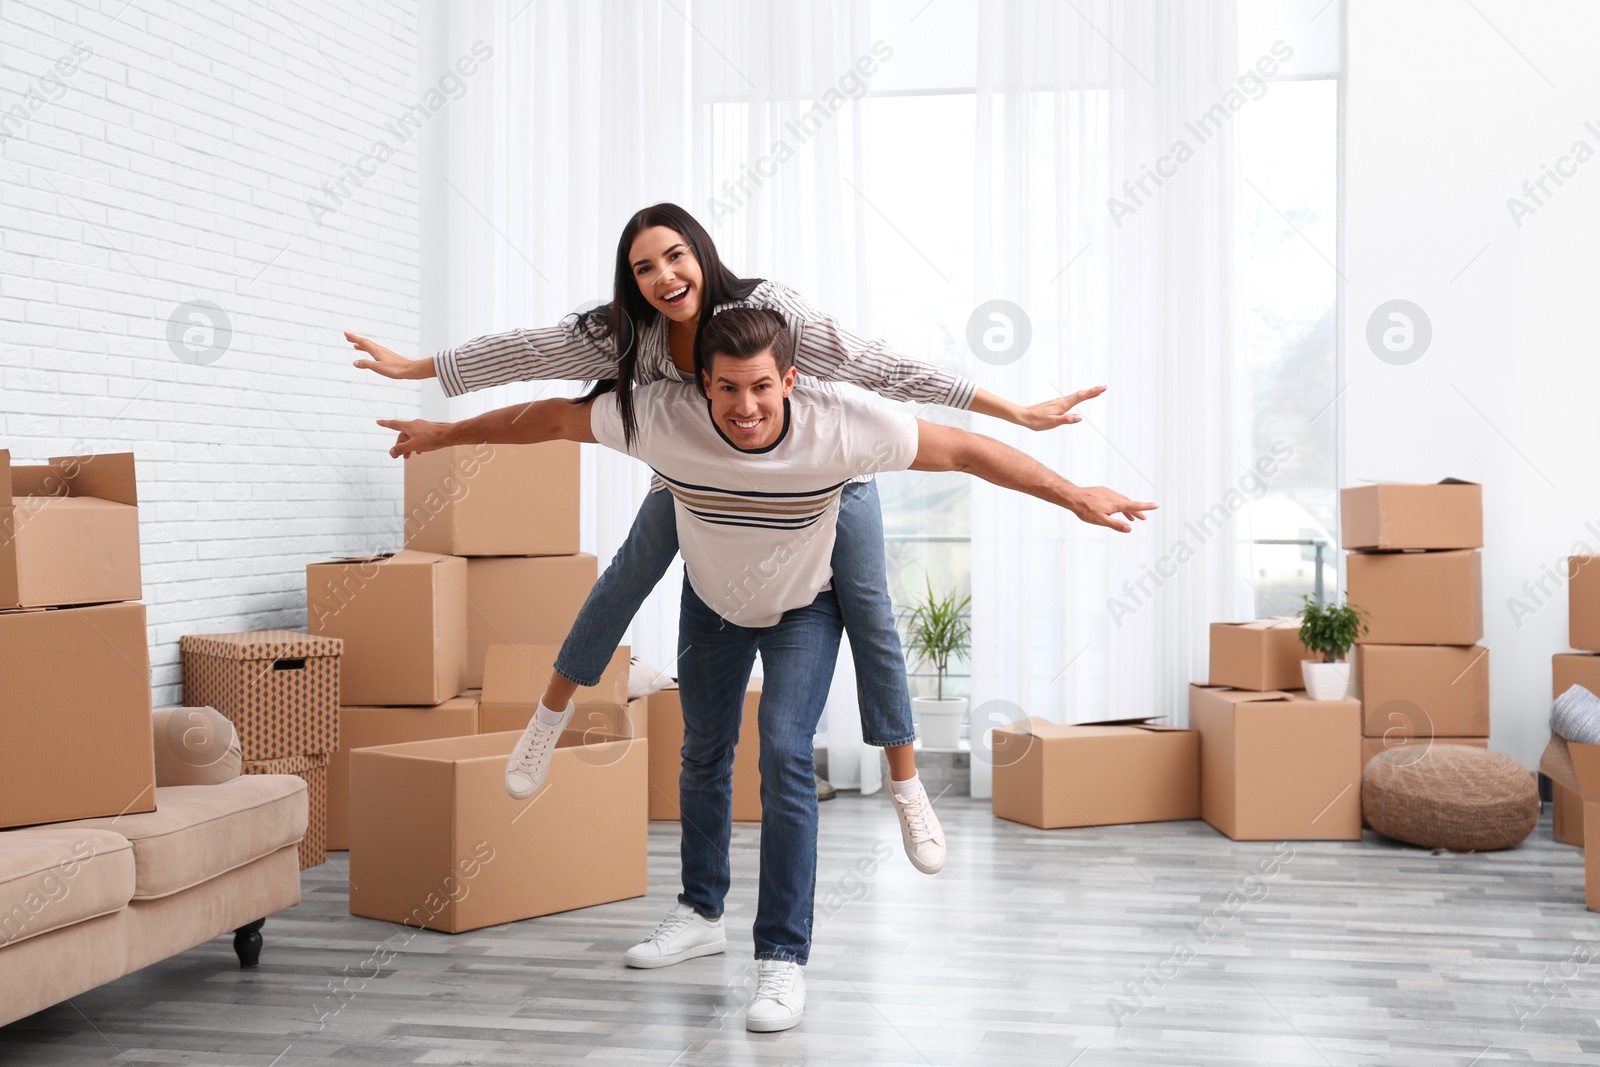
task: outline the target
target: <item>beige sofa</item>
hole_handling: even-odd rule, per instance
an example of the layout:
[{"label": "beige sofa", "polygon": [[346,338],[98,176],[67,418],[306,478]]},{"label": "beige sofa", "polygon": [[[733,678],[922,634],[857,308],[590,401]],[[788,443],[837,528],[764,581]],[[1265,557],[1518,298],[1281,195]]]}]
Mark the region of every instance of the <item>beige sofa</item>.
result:
[{"label": "beige sofa", "polygon": [[[254,966],[259,958],[264,917],[300,902],[300,876],[297,847],[307,828],[308,801],[305,781],[293,775],[240,775],[237,743],[230,723],[209,709],[166,709],[155,713],[156,811],[146,813],[66,822],[0,832],[0,1026],[231,931],[241,966]],[[170,722],[178,714],[212,732]]]}]

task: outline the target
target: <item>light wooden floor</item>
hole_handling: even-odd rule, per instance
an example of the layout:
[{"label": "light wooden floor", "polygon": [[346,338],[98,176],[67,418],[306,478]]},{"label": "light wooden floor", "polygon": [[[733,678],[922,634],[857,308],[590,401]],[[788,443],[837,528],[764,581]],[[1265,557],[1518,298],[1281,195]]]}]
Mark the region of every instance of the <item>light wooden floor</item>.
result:
[{"label": "light wooden floor", "polygon": [[[651,927],[676,896],[676,826],[652,825],[650,894],[642,899],[461,935],[406,932],[347,914],[343,854],[304,875],[304,904],[268,921],[261,969],[241,973],[225,937],[0,1030],[0,1064],[216,1064],[268,1066],[375,1064],[858,1065],[1363,1064],[1600,1064],[1600,915],[1584,910],[1581,852],[1550,841],[1548,816],[1522,850],[1482,855],[1435,855],[1382,842],[1294,844],[1273,875],[1247,880],[1275,846],[1231,843],[1200,822],[1043,832],[992,819],[985,803],[951,797],[939,803],[952,844],[951,865],[938,877],[919,876],[904,859],[887,800],[846,793],[823,807],[817,926],[805,1022],[785,1035],[745,1033],[756,831],[738,828],[729,953],[660,971],[624,970],[619,953]],[[368,961],[383,943],[399,953],[371,979]],[[335,998],[329,985],[348,974],[351,992]]]}]

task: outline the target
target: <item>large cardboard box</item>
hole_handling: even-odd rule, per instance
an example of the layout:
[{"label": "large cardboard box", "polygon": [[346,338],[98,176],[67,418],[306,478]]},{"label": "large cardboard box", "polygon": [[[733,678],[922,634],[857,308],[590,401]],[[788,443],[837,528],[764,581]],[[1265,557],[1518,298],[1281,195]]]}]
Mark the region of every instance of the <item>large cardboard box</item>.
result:
[{"label": "large cardboard box", "polygon": [[1037,717],[994,730],[992,811],[996,816],[1044,829],[1192,819],[1200,814],[1200,736],[1194,731],[1148,723],[1059,725]]},{"label": "large cardboard box", "polygon": [[311,634],[341,638],[344,643],[340,672],[340,703],[350,705],[436,705],[467,689],[467,561],[458,557],[406,550],[400,552],[311,564],[307,568],[308,628]]},{"label": "large cardboard box", "polygon": [[244,761],[275,760],[334,751],[338,746],[341,640],[282,630],[180,636],[184,704],[193,707],[213,707],[235,724]]},{"label": "large cardboard box", "polygon": [[1345,550],[1452,549],[1480,548],[1483,544],[1482,486],[1452,478],[1433,484],[1373,484],[1340,489],[1341,541]]},{"label": "large cardboard box", "polygon": [[1558,697],[1574,684],[1579,685],[1600,696],[1600,655],[1581,653],[1563,653],[1552,656],[1552,699]]},{"label": "large cardboard box", "polygon": [[1600,745],[1571,742],[1568,746],[1580,796],[1583,803],[1584,864],[1585,870],[1586,904],[1589,910],[1600,911]]},{"label": "large cardboard box", "polygon": [[484,444],[458,446],[410,456],[405,460],[405,546],[410,549],[459,556],[569,555],[578,552],[580,447],[576,442],[557,441],[528,445]]},{"label": "large cardboard box", "polygon": [[1358,700],[1312,701],[1302,692],[1258,692],[1195,686],[1190,687],[1190,726],[1200,734],[1201,818],[1234,840],[1354,840],[1360,838],[1361,710]]},{"label": "large cardboard box", "polygon": [[1300,688],[1303,684],[1301,661],[1314,657],[1299,640],[1300,620],[1293,618],[1271,618],[1242,623],[1212,623],[1210,629],[1210,664],[1209,683],[1213,686],[1269,691]]},{"label": "large cardboard box", "polygon": [[597,578],[597,560],[590,554],[562,556],[475,558],[468,560],[468,649],[467,686],[482,686],[486,649],[495,644],[559,645],[565,639]]},{"label": "large cardboard box", "polygon": [[1362,738],[1362,770],[1372,758],[1381,752],[1392,748],[1415,749],[1414,758],[1419,760],[1432,745],[1448,744],[1487,748],[1488,737],[1450,737],[1446,736],[1422,737],[1396,733],[1384,736]]},{"label": "large cardboard box", "polygon": [[625,738],[584,740],[569,730],[553,754],[549,780],[531,799],[516,801],[505,792],[505,763],[520,734],[508,732],[358,749],[350,757],[350,913],[410,926],[454,933],[644,895],[647,881],[647,741]]},{"label": "large cardboard box", "polygon": [[140,554],[134,454],[124,453],[52,458],[46,465],[12,465],[9,451],[0,450],[0,609],[137,601],[141,596]]},{"label": "large cardboard box", "polygon": [[155,810],[155,791],[152,707],[145,608],[140,602],[0,613],[0,808],[0,828]]},{"label": "large cardboard box", "polygon": [[[650,754],[649,777],[649,819],[654,820],[680,820],[679,794],[684,728],[680,689],[674,684],[649,696],[646,703]],[[742,709],[741,728],[734,759],[732,819],[737,822],[760,822],[762,815],[759,763],[760,748],[758,718],[762,678],[752,677],[749,683]]]},{"label": "large cardboard box", "polygon": [[1363,644],[1473,645],[1483,637],[1481,552],[1475,550],[1448,551],[1351,553],[1346,556],[1347,601],[1367,611],[1369,630],[1358,639]]},{"label": "large cardboard box", "polygon": [[1585,555],[1568,557],[1569,621],[1569,644],[1576,649],[1600,652],[1600,556]]},{"label": "large cardboard box", "polygon": [[326,848],[331,850],[349,849],[349,757],[353,749],[477,734],[477,696],[462,695],[434,707],[395,707],[347,706],[339,708],[340,747],[330,755],[327,767],[327,807]]},{"label": "large cardboard box", "polygon": [[1584,848],[1584,804],[1579,794],[1558,782],[1552,781],[1552,831],[1554,839],[1560,843],[1580,848]]},{"label": "large cardboard box", "polygon": [[1363,735],[1373,737],[1399,735],[1417,737],[1488,737],[1490,729],[1489,694],[1489,649],[1481,646],[1366,645],[1356,647],[1354,659],[1354,686],[1363,706]]},{"label": "large cardboard box", "polygon": [[298,844],[299,869],[305,870],[325,862],[327,858],[326,834],[328,813],[327,794],[327,771],[330,755],[325,752],[276,759],[242,762],[241,774],[292,774],[302,778],[307,784],[308,802],[308,820],[306,832]]},{"label": "large cardboard box", "polygon": [[[478,733],[525,730],[553,673],[559,645],[494,645],[488,649],[484,683],[478,709]],[[596,728],[604,732],[622,731],[626,736],[646,736],[644,728],[626,728],[630,661],[629,645],[616,648],[596,687],[580,687],[573,699],[576,714],[568,728],[582,732]]]}]

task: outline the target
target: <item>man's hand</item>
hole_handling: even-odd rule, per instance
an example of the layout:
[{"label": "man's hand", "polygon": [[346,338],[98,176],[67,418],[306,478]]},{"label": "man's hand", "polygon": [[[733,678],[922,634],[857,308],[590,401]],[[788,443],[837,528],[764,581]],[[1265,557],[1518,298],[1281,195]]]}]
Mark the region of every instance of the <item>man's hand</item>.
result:
[{"label": "man's hand", "polygon": [[353,365],[358,368],[371,370],[385,377],[398,380],[419,380],[435,376],[432,358],[414,360],[399,355],[386,347],[359,335],[346,331],[343,336],[358,350],[372,358],[354,360]]},{"label": "man's hand", "polygon": [[451,442],[446,439],[446,434],[453,424],[423,420],[389,420],[379,419],[378,425],[398,432],[397,442],[388,452],[394,458],[404,458],[414,454],[432,451],[448,446]]},{"label": "man's hand", "polygon": [[1120,514],[1128,520],[1146,520],[1143,512],[1158,508],[1157,504],[1150,502],[1135,502],[1106,487],[1077,487],[1068,506],[1079,519],[1086,523],[1105,526],[1124,533],[1132,531],[1131,521],[1124,521],[1116,517]]},{"label": "man's hand", "polygon": [[1071,411],[1077,404],[1099,396],[1107,389],[1102,385],[1081,390],[1043,403],[1021,408],[1016,415],[1018,424],[1032,430],[1039,431],[1081,422],[1082,416]]}]

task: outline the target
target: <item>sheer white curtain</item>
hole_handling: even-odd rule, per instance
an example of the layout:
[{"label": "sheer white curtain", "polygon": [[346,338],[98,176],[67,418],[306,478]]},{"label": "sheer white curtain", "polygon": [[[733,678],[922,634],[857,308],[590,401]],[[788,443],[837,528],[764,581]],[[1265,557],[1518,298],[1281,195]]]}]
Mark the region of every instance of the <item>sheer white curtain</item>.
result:
[{"label": "sheer white curtain", "polygon": [[1128,536],[1065,521],[1037,503],[979,483],[973,500],[974,680],[974,794],[987,796],[990,775],[982,754],[985,728],[1027,714],[1065,722],[1166,713],[1186,722],[1185,685],[1205,675],[1207,622],[1250,610],[1240,591],[1241,531],[1214,509],[1248,470],[1246,397],[1238,368],[1233,286],[1235,157],[1228,91],[1239,76],[1233,0],[1162,4],[1092,2],[1066,6],[1047,1],[981,5],[977,91],[977,300],[1000,295],[1024,308],[1034,332],[1029,352],[984,380],[1008,395],[1037,396],[1103,383],[1108,393],[1083,407],[1084,424],[1047,435],[999,434],[1081,484],[1104,484],[1162,507]]},{"label": "sheer white curtain", "polygon": [[[495,54],[430,122],[421,170],[428,286],[423,295],[424,339],[437,346],[511,326],[552,323],[581,303],[608,297],[616,234],[634,209],[668,199],[695,211],[736,273],[782,280],[855,331],[874,336],[883,269],[924,273],[930,333],[964,338],[971,308],[998,297],[1024,307],[1033,331],[1028,354],[1007,366],[973,357],[962,343],[942,356],[888,336],[906,354],[944,360],[1001,395],[1034,401],[1102,381],[1111,392],[1083,409],[1089,423],[1041,435],[975,420],[1080,482],[1110,485],[1163,508],[1129,538],[1090,529],[1042,504],[978,484],[973,502],[974,738],[996,708],[1066,720],[1178,710],[1203,650],[1207,620],[1237,613],[1232,527],[1193,545],[1194,557],[1175,569],[1162,561],[1244,470],[1244,416],[1232,367],[1232,141],[1226,122],[1169,179],[1133,204],[1121,186],[1158,162],[1236,78],[1232,0],[1150,4],[1095,2],[909,3],[838,0],[649,0],[627,3],[428,2],[421,82],[429,84],[481,39]],[[920,213],[872,167],[874,92],[917,93],[919,77],[975,101],[973,137],[935,130],[921,184],[973,191]],[[591,448],[585,458],[585,542],[605,563],[623,540],[648,480],[638,463]],[[835,784],[876,786],[876,753],[862,753],[848,657],[843,657],[826,721]],[[675,568],[646,604],[630,638],[641,654],[665,665],[674,655],[679,574]],[[535,396],[535,385],[513,385],[446,404],[452,416]],[[1116,221],[1106,206],[1113,194],[1135,209]],[[974,789],[988,786],[982,759],[974,760]]]}]

